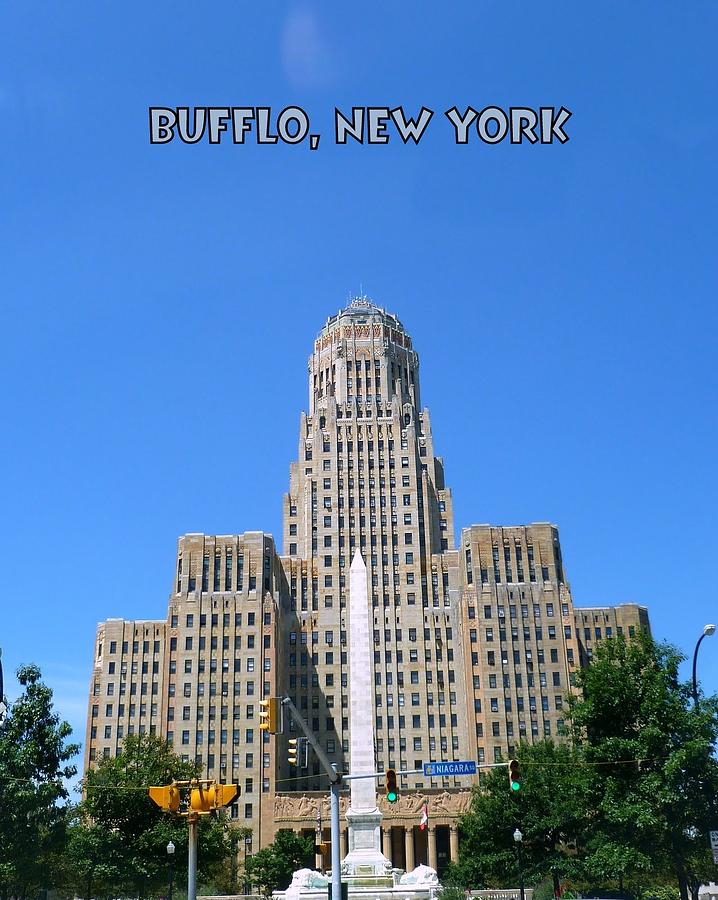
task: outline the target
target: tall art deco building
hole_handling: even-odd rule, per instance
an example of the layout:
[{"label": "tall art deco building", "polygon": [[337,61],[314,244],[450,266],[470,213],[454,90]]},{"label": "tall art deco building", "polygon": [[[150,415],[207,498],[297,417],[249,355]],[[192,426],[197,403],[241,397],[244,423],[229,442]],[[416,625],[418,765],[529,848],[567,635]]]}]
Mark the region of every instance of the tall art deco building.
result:
[{"label": "tall art deco building", "polygon": [[[296,769],[286,763],[287,732],[274,740],[259,730],[259,699],[289,694],[340,769],[350,771],[348,701],[351,631],[347,616],[348,568],[357,549],[367,565],[374,632],[375,749],[378,768],[415,769],[430,760],[474,759],[485,764],[508,759],[518,742],[560,736],[573,671],[588,663],[597,640],[649,626],[646,608],[635,605],[574,609],[556,527],[545,523],[509,527],[473,524],[456,535],[443,461],[435,452],[429,412],[421,406],[418,356],[404,327],[396,317],[362,297],[325,322],[308,361],[308,412],[301,414],[297,452],[284,502],[283,555],[279,555],[271,536],[260,532],[211,536],[191,533],[180,538],[167,617],[160,621],[108,620],[98,625],[86,740],[86,766],[117,752],[126,734],[161,733],[184,758],[198,760],[207,774],[242,787],[231,814],[253,830],[253,850],[269,842],[276,828],[313,829],[327,788],[315,759]],[[456,819],[468,804],[468,779],[408,777],[398,804],[384,808],[384,850],[396,864],[407,868],[423,860],[439,868],[458,853]],[[418,831],[419,811],[428,800],[430,828]]]}]

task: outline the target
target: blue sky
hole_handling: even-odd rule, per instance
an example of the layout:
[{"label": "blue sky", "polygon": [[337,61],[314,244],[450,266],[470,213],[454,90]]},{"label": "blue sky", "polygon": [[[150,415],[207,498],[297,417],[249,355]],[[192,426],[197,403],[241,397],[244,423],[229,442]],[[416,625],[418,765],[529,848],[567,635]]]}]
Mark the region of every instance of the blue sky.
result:
[{"label": "blue sky", "polygon": [[[281,501],[297,446],[299,413],[306,405],[306,358],[322,322],[361,289],[403,319],[421,356],[423,394],[454,495],[457,528],[476,522],[512,524],[551,520],[560,526],[567,573],[578,605],[637,602],[649,605],[655,633],[690,652],[705,622],[715,620],[716,269],[715,104],[717,8],[714,3],[673,4],[363,3],[76,3],[4,5],[0,33],[0,269],[3,407],[3,646],[8,694],[17,690],[11,672],[22,662],[37,662],[56,691],[60,709],[82,739],[95,624],[108,617],[163,617],[171,584],[176,537],[185,532],[228,533],[260,528],[280,535]],[[315,153],[306,146],[148,145],[147,106],[270,105],[277,112],[290,103],[305,107],[323,141]],[[565,106],[573,112],[565,146],[455,145],[443,111],[453,106]],[[409,113],[427,105],[437,113],[419,146],[333,146],[333,107],[400,105]],[[708,690],[718,689],[718,638],[703,645],[699,669]]]}]

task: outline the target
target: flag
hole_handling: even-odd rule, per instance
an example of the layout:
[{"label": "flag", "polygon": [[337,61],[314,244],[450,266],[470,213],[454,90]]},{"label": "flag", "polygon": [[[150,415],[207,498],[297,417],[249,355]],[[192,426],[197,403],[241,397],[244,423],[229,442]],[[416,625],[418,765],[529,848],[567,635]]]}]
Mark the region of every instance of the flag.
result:
[{"label": "flag", "polygon": [[424,803],[421,810],[420,829],[423,830],[426,828],[429,820],[428,811],[428,807],[427,803]]}]

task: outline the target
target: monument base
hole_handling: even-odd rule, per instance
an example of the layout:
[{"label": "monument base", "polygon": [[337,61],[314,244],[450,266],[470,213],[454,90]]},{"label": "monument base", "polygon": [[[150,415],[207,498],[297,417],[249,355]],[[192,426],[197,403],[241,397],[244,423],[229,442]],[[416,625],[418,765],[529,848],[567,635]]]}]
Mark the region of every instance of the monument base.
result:
[{"label": "monument base", "polygon": [[[344,864],[342,870],[342,883],[348,885],[349,900],[440,900],[441,889],[435,870],[420,864],[413,872],[404,874],[398,869],[391,870],[388,875],[376,875],[366,874],[344,875]],[[327,900],[329,875],[308,870],[298,870],[294,875],[291,886],[285,891],[273,891],[272,900]]]},{"label": "monument base", "polygon": [[349,851],[342,863],[342,876],[349,876],[346,880],[354,881],[358,878],[369,878],[375,886],[378,878],[385,880],[386,886],[390,886],[394,883],[391,861],[384,856],[381,850],[381,826],[382,815],[378,808],[366,810],[355,810],[350,807],[345,814],[348,826]]}]

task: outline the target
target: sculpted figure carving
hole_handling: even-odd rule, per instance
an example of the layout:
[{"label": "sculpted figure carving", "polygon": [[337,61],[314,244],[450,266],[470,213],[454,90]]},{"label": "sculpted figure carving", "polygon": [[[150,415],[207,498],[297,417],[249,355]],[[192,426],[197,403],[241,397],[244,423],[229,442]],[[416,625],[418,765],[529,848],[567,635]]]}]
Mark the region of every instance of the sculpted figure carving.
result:
[{"label": "sculpted figure carving", "polygon": [[297,818],[304,818],[315,814],[315,801],[308,797],[302,795],[297,804],[296,815]]},{"label": "sculpted figure carving", "polygon": [[471,804],[471,792],[465,791],[457,795],[457,814],[463,814],[469,811]]},{"label": "sculpted figure carving", "polygon": [[414,795],[407,795],[401,798],[403,802],[402,807],[402,811],[409,813],[419,813],[425,801],[425,798]]},{"label": "sculpted figure carving", "polygon": [[410,872],[405,873],[400,880],[400,885],[438,885],[439,881],[436,871],[432,868],[426,865],[420,864]]},{"label": "sculpted figure carving", "polygon": [[437,812],[446,815],[451,815],[453,811],[452,795],[448,791],[444,791],[431,799],[431,808]]},{"label": "sculpted figure carving", "polygon": [[322,889],[327,887],[328,881],[327,877],[316,871],[308,869],[300,869],[293,873],[292,881],[285,894],[286,900],[294,900],[299,897],[302,891]]}]

